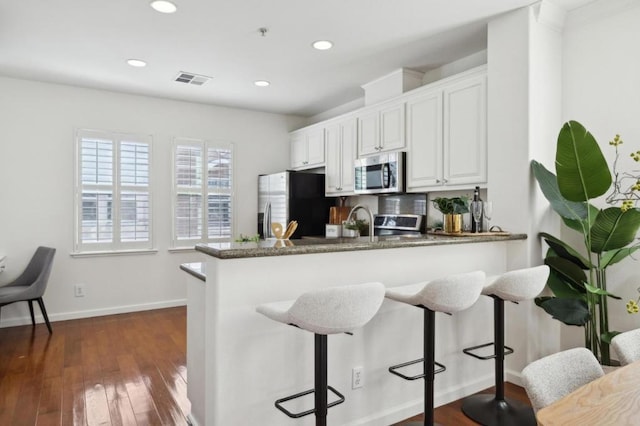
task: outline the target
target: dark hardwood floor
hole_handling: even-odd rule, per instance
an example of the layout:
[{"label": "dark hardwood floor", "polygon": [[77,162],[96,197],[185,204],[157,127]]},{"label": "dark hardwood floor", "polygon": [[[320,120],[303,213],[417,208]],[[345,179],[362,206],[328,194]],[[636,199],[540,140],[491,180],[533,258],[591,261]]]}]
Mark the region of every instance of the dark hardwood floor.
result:
[{"label": "dark hardwood floor", "polygon": [[[49,335],[45,325],[0,328],[0,425],[186,425],[190,404],[186,397],[186,308],[173,308],[52,323],[54,334]],[[475,425],[460,412],[460,400],[436,409],[436,420],[444,425]],[[528,403],[524,389],[507,383],[506,395]]]},{"label": "dark hardwood floor", "polygon": [[52,323],[53,333],[50,338],[45,325],[0,328],[0,425],[161,425],[187,425],[185,414],[189,412],[190,404],[186,397],[186,308],[167,309]]},{"label": "dark hardwood floor", "polygon": [[[462,400],[458,400],[443,406],[436,408],[434,414],[435,422],[445,426],[454,426],[477,425],[477,423],[471,420],[464,415],[461,410],[462,404]],[[530,402],[523,387],[506,382],[505,385],[505,396],[524,403],[530,406]],[[394,425],[398,426],[410,421],[424,420],[424,415],[420,415]],[[485,389],[480,393],[493,393],[495,388]]]}]

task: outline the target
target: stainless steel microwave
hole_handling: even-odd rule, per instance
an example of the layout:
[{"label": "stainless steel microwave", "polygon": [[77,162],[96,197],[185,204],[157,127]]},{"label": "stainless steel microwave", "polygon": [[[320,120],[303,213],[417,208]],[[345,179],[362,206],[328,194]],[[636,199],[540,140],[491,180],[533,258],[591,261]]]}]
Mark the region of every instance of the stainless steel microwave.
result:
[{"label": "stainless steel microwave", "polygon": [[355,160],[355,188],[354,192],[357,194],[377,194],[400,193],[404,192],[405,168],[405,152],[391,152],[363,158]]}]

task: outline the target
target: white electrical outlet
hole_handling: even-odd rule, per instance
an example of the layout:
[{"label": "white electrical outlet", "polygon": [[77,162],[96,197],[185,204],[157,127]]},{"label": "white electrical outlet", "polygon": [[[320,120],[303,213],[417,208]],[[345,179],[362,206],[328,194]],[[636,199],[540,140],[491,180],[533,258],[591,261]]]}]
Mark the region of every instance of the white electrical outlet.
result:
[{"label": "white electrical outlet", "polygon": [[354,367],[352,370],[352,389],[356,389],[362,387],[364,383],[364,372],[363,367],[359,366],[360,367]]},{"label": "white electrical outlet", "polygon": [[84,284],[76,284],[74,287],[74,293],[75,297],[84,297],[85,295],[85,288]]}]

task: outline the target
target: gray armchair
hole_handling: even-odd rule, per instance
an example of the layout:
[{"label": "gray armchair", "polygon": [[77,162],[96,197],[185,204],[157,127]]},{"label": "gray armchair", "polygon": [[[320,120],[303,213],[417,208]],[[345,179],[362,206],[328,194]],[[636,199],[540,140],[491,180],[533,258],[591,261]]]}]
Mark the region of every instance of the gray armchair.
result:
[{"label": "gray armchair", "polygon": [[50,334],[52,330],[42,298],[46,288],[51,270],[56,249],[40,246],[36,251],[23,273],[12,282],[4,286],[0,287],[0,307],[13,303],[23,301],[28,301],[32,323],[35,327],[35,321],[33,307],[33,301],[37,301]]}]

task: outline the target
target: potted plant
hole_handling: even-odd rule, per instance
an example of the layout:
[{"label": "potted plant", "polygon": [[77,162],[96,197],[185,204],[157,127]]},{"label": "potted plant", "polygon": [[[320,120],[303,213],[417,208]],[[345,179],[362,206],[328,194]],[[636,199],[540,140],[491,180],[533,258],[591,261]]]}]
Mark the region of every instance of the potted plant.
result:
[{"label": "potted plant", "polygon": [[[608,297],[620,299],[607,291],[606,270],[627,257],[640,248],[640,244],[634,241],[640,225],[640,210],[635,206],[640,197],[640,176],[617,172],[618,147],[622,142],[618,135],[609,143],[616,148],[616,159],[613,166],[614,178],[595,138],[579,122],[571,121],[564,124],[558,136],[555,162],[556,175],[537,162],[532,160],[532,169],[540,188],[552,207],[561,217],[567,227],[578,232],[584,243],[584,250],[579,251],[560,239],[547,233],[539,234],[549,246],[544,262],[552,269],[547,284],[554,296],[536,298],[536,304],[564,324],[584,327],[585,344],[604,365],[611,364],[609,344],[616,332],[609,330],[608,313]],[[593,205],[590,201],[605,194],[613,185],[613,190],[606,200],[610,206],[602,209]],[[632,159],[640,161],[640,153],[632,153]]]},{"label": "potted plant", "polygon": [[[356,219],[348,222],[346,221],[343,222],[343,237],[349,237],[368,236],[369,223],[367,221],[360,219]],[[345,230],[352,231],[350,232],[345,232]]]},{"label": "potted plant", "polygon": [[469,212],[468,203],[470,199],[466,196],[462,196],[458,197],[453,197],[449,198],[445,197],[439,197],[432,200],[434,207],[438,210],[443,213],[444,217],[443,224],[444,232],[449,233],[458,233],[462,232],[462,214]]}]

